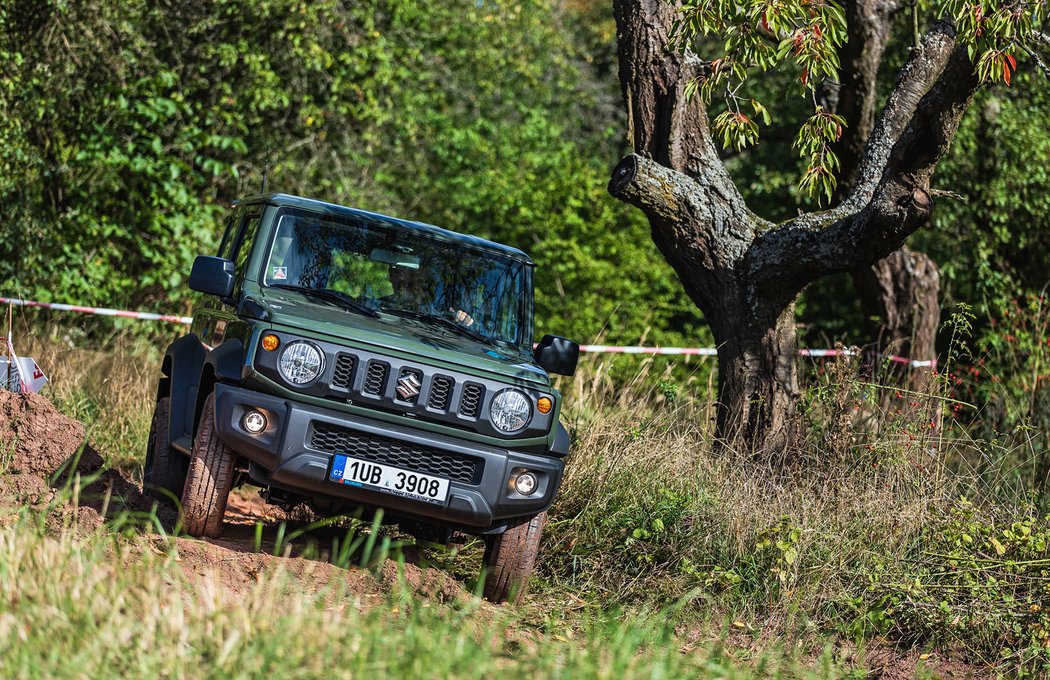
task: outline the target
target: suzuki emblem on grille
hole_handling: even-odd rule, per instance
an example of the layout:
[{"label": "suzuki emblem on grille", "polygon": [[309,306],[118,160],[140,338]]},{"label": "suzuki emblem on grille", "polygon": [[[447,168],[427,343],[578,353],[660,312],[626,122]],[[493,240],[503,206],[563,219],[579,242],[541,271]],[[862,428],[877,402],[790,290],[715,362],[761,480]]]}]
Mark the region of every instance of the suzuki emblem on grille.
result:
[{"label": "suzuki emblem on grille", "polygon": [[407,401],[415,399],[420,393],[421,383],[418,377],[412,373],[405,373],[397,381],[396,393],[401,399]]}]

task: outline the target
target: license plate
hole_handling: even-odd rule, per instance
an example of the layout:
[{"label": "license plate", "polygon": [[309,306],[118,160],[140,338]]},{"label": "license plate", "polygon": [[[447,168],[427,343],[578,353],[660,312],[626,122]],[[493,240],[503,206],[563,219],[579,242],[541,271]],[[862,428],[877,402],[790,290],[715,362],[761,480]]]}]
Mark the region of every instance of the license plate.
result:
[{"label": "license plate", "polygon": [[448,479],[342,455],[335,455],[329,477],[330,481],[356,487],[375,490],[403,497],[432,503],[443,504],[448,495],[449,483]]}]

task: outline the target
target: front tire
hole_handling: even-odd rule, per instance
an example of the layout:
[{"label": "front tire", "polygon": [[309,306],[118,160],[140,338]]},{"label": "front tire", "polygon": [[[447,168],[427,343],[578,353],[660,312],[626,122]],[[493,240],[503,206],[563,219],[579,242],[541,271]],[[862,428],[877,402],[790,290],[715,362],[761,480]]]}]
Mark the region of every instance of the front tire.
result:
[{"label": "front tire", "polygon": [[236,456],[219,438],[215,430],[214,394],[208,396],[202,411],[197,434],[194,443],[182,499],[185,529],[188,534],[198,537],[216,537],[221,534],[223,518],[233,481]]},{"label": "front tire", "polygon": [[185,482],[187,463],[184,457],[170,447],[169,432],[170,397],[162,397],[156,404],[147,445],[147,450],[143,476],[143,484],[145,489],[157,495],[173,500],[181,496]]},{"label": "front tire", "polygon": [[509,602],[515,604],[521,601],[535,566],[547,512],[542,512],[535,516],[521,521],[511,526],[502,534],[486,537],[486,547],[483,570],[484,584],[484,597],[494,603]]}]

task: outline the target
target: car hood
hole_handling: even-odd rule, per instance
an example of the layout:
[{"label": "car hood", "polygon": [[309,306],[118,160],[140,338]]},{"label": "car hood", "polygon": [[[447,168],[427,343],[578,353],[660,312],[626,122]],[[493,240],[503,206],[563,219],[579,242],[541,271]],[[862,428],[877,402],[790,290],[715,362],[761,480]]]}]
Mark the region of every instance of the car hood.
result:
[{"label": "car hood", "polygon": [[374,351],[390,350],[417,356],[422,364],[445,364],[485,373],[491,378],[524,381],[549,387],[549,376],[528,358],[495,346],[490,346],[460,335],[449,329],[415,320],[384,314],[375,319],[326,302],[316,301],[293,291],[264,289],[256,296],[271,312],[271,324],[324,334],[338,341],[348,341]]}]

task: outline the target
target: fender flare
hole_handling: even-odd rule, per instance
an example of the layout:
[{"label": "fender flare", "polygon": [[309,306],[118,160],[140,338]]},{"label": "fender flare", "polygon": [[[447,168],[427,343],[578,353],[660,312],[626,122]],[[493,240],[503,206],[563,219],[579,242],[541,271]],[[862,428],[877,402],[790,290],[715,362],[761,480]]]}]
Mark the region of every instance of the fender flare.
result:
[{"label": "fender flare", "polygon": [[180,338],[170,345],[166,352],[162,367],[163,376],[158,387],[158,400],[166,396],[170,396],[169,441],[174,441],[190,432],[195,418],[194,407],[201,371],[206,355],[206,351],[196,334],[189,334]]},{"label": "fender flare", "polygon": [[567,430],[560,421],[557,424],[553,446],[551,446],[550,453],[563,458],[569,454],[571,439]]},{"label": "fender flare", "polygon": [[228,339],[207,353],[200,371],[194,402],[189,432],[195,435],[199,417],[205,401],[217,382],[221,382],[238,384],[243,380],[245,345],[238,339]]}]

